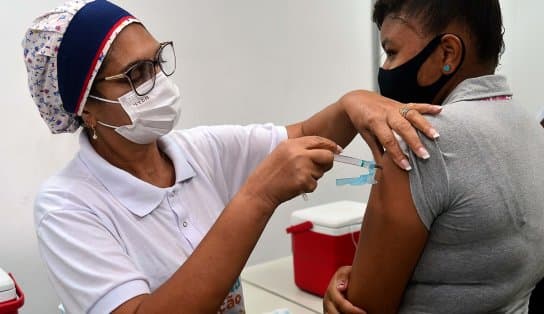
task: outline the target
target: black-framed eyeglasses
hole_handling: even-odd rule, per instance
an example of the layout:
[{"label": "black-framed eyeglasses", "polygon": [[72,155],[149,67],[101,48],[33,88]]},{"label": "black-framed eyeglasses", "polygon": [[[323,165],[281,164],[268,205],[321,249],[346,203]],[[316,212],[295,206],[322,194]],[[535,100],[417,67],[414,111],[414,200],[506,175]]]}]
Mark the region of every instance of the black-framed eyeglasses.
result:
[{"label": "black-framed eyeglasses", "polygon": [[128,80],[131,87],[138,96],[143,96],[149,93],[154,87],[158,67],[166,76],[170,76],[176,71],[176,59],[173,42],[162,42],[155,56],[154,60],[143,60],[136,63],[129,67],[125,72],[115,75],[102,78],[96,80],[97,82],[124,79]]}]

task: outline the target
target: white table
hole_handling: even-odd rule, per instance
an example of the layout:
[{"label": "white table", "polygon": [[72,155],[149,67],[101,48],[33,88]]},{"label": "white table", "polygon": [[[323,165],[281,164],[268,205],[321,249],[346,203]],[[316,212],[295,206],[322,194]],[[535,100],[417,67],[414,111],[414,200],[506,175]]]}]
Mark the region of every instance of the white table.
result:
[{"label": "white table", "polygon": [[292,257],[290,256],[268,262],[245,268],[241,275],[243,284],[246,312],[249,314],[270,312],[277,309],[285,308],[289,310],[291,314],[305,314],[322,313],[322,298],[305,292],[299,289],[294,283]]}]

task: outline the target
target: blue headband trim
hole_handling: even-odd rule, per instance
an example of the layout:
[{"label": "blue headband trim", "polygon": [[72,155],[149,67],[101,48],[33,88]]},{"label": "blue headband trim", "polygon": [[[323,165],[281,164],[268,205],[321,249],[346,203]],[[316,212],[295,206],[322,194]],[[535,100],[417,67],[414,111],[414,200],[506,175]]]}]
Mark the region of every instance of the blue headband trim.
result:
[{"label": "blue headband trim", "polygon": [[93,79],[92,75],[96,67],[101,64],[98,59],[102,54],[105,45],[113,32],[122,23],[133,16],[123,9],[105,0],[97,0],[87,4],[76,13],[67,28],[59,48],[57,59],[57,70],[59,89],[64,108],[68,112],[78,114],[86,100],[86,92]]}]

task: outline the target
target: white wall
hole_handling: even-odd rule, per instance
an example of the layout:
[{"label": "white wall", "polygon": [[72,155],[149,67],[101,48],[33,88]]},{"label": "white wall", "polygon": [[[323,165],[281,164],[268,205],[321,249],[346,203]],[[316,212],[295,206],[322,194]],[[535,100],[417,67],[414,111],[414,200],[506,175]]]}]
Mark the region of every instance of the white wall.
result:
[{"label": "white wall", "polygon": [[544,10],[544,2],[533,0],[511,1],[513,0],[501,0],[501,4],[503,9],[505,32],[506,50],[504,54],[499,68],[499,72],[508,76],[510,83],[515,95],[515,99],[527,109],[536,118],[537,113],[544,109],[544,103],[541,101],[543,92],[542,88],[544,80],[544,65],[542,62],[542,55],[544,51],[544,22],[541,14]]},{"label": "white wall", "polygon": [[[142,19],[158,40],[174,40],[177,49],[179,69],[175,77],[183,93],[183,115],[179,127],[185,128],[206,124],[268,122],[284,124],[306,118],[353,88],[372,88],[371,35],[369,2],[357,0],[332,1],[328,0],[170,0],[140,1],[118,0],[120,4]],[[33,226],[32,203],[39,185],[71,159],[77,149],[77,137],[73,135],[51,135],[34,106],[26,88],[26,77],[20,44],[23,34],[33,18],[64,0],[2,1],[0,5],[3,44],[0,52],[3,68],[0,85],[4,101],[3,121],[0,126],[4,148],[0,157],[1,170],[0,199],[3,205],[0,214],[0,267],[14,273],[28,298],[22,313],[54,313],[58,302],[49,284],[38,254]],[[290,254],[290,242],[285,232],[291,211],[298,208],[339,199],[366,200],[369,188],[336,188],[333,181],[336,177],[356,175],[351,168],[339,168],[326,178],[307,203],[298,198],[281,207],[271,221],[250,261],[254,263]],[[369,153],[360,142],[351,149],[353,155],[369,158]]]}]

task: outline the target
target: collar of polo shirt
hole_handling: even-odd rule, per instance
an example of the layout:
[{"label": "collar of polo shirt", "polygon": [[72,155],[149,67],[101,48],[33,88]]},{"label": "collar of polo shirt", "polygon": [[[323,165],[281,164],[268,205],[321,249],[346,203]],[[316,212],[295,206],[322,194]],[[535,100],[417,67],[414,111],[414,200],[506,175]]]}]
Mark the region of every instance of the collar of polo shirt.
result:
[{"label": "collar of polo shirt", "polygon": [[[135,177],[131,174],[112,165],[96,153],[90,144],[88,139],[82,131],[80,138],[80,150],[79,157],[83,162],[112,195],[130,211],[134,214],[140,217],[144,217],[153,211],[162,201],[166,195],[173,188],[160,188],[150,184]],[[172,161],[176,172],[176,183],[182,182],[191,179],[196,175],[194,170],[187,160],[181,148],[168,135],[159,139],[159,145]]]}]

